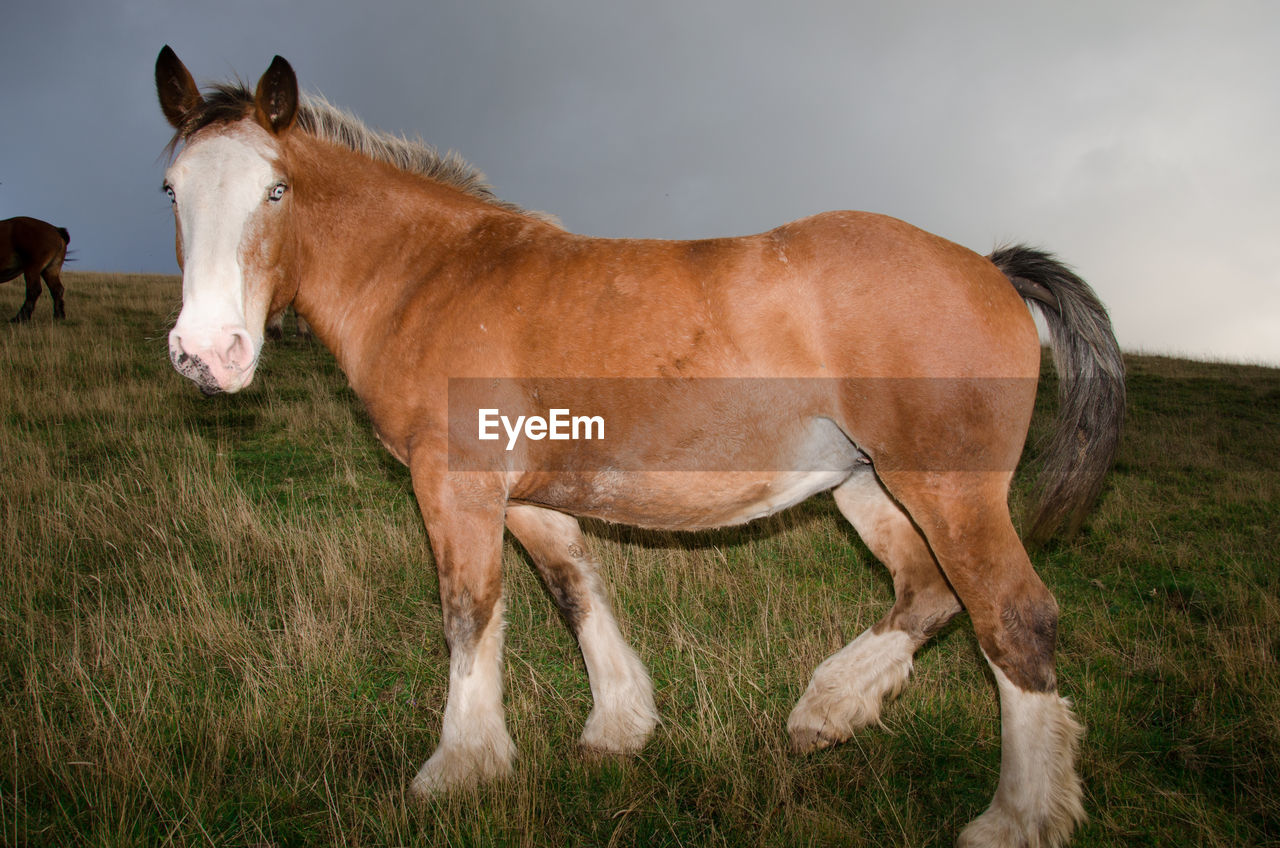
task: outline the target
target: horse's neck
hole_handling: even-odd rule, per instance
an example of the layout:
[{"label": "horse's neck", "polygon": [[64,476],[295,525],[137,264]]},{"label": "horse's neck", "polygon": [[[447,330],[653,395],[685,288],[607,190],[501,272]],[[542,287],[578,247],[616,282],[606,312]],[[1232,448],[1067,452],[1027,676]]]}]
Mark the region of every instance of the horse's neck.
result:
[{"label": "horse's neck", "polygon": [[433,267],[488,215],[508,214],[445,186],[427,183],[417,177],[393,174],[379,165],[351,161],[350,155],[338,155],[329,172],[319,169],[310,177],[295,181],[298,290],[293,304],[312,326],[313,332],[333,353],[354,386],[371,347],[382,343],[411,286],[419,284],[428,268]]}]

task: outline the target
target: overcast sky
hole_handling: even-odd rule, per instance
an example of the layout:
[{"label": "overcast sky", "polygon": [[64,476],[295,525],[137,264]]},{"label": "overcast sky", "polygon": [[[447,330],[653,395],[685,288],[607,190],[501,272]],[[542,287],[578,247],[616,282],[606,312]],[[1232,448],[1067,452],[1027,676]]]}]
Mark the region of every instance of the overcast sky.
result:
[{"label": "overcast sky", "polygon": [[277,52],[292,62],[302,84],[374,125],[454,150],[485,171],[503,199],[556,214],[570,230],[594,235],[686,238],[750,233],[832,207],[891,213],[984,253],[1005,241],[1026,241],[1052,250],[1081,271],[1108,305],[1125,349],[1280,364],[1280,2],[1077,1],[1067,2],[886,2],[882,0],[459,0],[455,2],[232,0],[201,2],[43,0],[11,3],[0,38],[4,131],[0,138],[0,218],[28,214],[70,229],[79,269],[176,273],[170,210],[160,188],[169,130],[154,98],[153,65],[161,45],[169,43],[202,83],[238,76],[253,84]]}]

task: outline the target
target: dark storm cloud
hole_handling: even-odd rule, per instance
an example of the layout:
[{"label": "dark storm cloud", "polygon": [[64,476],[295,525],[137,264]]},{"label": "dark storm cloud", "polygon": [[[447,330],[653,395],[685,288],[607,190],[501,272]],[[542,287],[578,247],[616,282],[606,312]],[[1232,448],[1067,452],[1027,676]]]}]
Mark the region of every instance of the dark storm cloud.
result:
[{"label": "dark storm cloud", "polygon": [[826,208],[864,208],[896,215],[984,252],[1003,239],[1030,240],[1056,251],[1079,268],[1109,303],[1125,347],[1280,362],[1280,287],[1276,283],[1280,172],[1273,149],[1280,119],[1277,59],[1280,11],[1266,3],[1014,3],[712,2],[665,0],[622,6],[579,0],[438,3],[230,2],[197,5],[150,2],[83,4],[58,1],[21,7],[0,36],[8,129],[0,143],[0,216],[32,214],[71,228],[83,268],[174,272],[171,220],[159,187],[168,130],[154,101],[150,72],[159,46],[169,42],[200,79],[256,78],[276,52],[290,59],[304,84],[373,124],[454,149],[485,170],[504,199],[557,214],[574,231],[613,236],[695,237],[757,231]]}]

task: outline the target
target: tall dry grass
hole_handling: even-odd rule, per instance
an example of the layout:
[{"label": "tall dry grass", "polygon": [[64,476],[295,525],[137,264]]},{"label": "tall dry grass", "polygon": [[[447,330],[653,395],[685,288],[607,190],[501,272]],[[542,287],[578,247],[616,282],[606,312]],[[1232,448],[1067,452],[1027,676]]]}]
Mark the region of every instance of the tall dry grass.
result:
[{"label": "tall dry grass", "polygon": [[[328,354],[296,338],[268,347],[255,385],[239,396],[202,399],[167,364],[164,338],[179,298],[176,279],[69,273],[68,322],[54,327],[42,309],[32,324],[0,331],[0,845],[945,845],[990,800],[999,766],[998,705],[966,622],[956,623],[919,655],[912,686],[885,714],[885,725],[834,749],[801,758],[787,753],[784,720],[816,663],[881,616],[893,598],[888,580],[825,498],[739,530],[691,535],[647,533],[596,523],[586,525],[628,636],[652,670],[664,726],[637,758],[595,760],[573,749],[591,703],[580,656],[519,548],[503,552],[509,609],[506,709],[520,759],[511,781],[418,806],[405,803],[404,786],[434,745],[448,676],[434,575],[406,473],[382,451]],[[1077,845],[1263,845],[1280,841],[1280,805],[1270,783],[1280,770],[1280,585],[1274,552],[1280,547],[1279,375],[1273,370],[1134,358],[1129,432],[1118,466],[1084,534],[1035,556],[1063,608],[1059,677],[1089,730],[1081,761],[1091,819]],[[0,315],[17,310],[21,289],[0,286]]]}]

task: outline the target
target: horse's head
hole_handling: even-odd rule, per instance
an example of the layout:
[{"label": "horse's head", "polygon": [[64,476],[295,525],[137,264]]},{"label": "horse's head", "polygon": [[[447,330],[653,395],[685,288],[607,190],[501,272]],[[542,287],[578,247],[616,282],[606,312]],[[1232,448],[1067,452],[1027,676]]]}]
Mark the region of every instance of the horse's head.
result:
[{"label": "horse's head", "polygon": [[167,45],[156,60],[156,82],[161,108],[178,133],[174,141],[182,146],[165,174],[165,187],[175,211],[177,254],[183,273],[183,307],[169,338],[170,356],[175,368],[208,394],[237,391],[250,383],[254,374],[268,317],[284,308],[297,290],[284,263],[286,220],[290,206],[289,179],[281,160],[281,138],[291,129],[297,112],[298,92],[295,74],[287,62],[277,56],[259,82],[253,98],[203,98],[191,75]]}]

